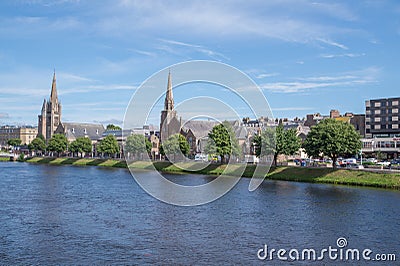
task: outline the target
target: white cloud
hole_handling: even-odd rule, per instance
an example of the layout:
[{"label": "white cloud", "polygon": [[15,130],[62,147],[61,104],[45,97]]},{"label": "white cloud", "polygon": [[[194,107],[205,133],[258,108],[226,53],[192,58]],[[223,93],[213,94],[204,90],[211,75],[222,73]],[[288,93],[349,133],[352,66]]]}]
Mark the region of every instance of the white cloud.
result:
[{"label": "white cloud", "polygon": [[320,55],[320,57],[325,58],[330,58],[347,57],[351,58],[364,56],[367,54],[363,53],[358,54],[356,53],[346,53],[342,54],[324,54]]},{"label": "white cloud", "polygon": [[[222,58],[228,60],[230,59],[221,53],[211,50],[205,47],[200,45],[187,43],[178,41],[164,39],[160,39],[161,42],[168,44],[180,47],[185,47],[200,53],[214,59],[220,59]],[[178,53],[174,49],[170,47],[166,48],[165,45],[160,47],[162,48],[161,49],[165,51],[169,52],[173,54],[177,54]]]},{"label": "white cloud", "polygon": [[61,72],[60,73],[56,72],[56,78],[58,79],[62,79],[64,83],[65,82],[96,82],[97,80],[92,79],[78,75],[69,73]]},{"label": "white cloud", "polygon": [[273,77],[279,75],[279,73],[261,73],[263,74],[259,74],[255,77],[258,79],[261,79],[269,77]]},{"label": "white cloud", "polygon": [[315,39],[323,43],[336,47],[340,48],[344,50],[348,50],[348,47],[344,45],[334,41],[328,39],[320,38]]},{"label": "white cloud", "polygon": [[153,52],[145,51],[137,49],[129,49],[127,50],[132,51],[139,54],[151,57],[156,57],[157,55],[157,54]]},{"label": "white cloud", "polygon": [[[280,1],[276,0],[256,2],[238,3],[234,1],[229,2],[192,1],[188,2],[174,1],[130,1],[124,0],[115,5],[104,5],[98,6],[98,15],[93,26],[99,34],[106,35],[131,36],[127,33],[141,31],[156,32],[165,36],[178,36],[182,33],[186,36],[212,36],[218,38],[235,37],[264,37],[293,42],[309,43],[318,40],[342,48],[346,47],[332,40],[334,34],[342,34],[349,31],[347,28],[332,26],[326,21],[318,20],[318,16],[328,16],[349,22],[356,19],[357,15],[353,14],[349,8],[341,4],[333,4],[311,3],[307,1]],[[186,45],[186,43],[175,42],[176,45]]]},{"label": "white cloud", "polygon": [[375,67],[370,67],[365,69],[360,70],[352,71],[334,76],[303,77],[295,78],[296,81],[284,82],[266,83],[260,85],[260,88],[274,93],[300,93],[312,90],[324,88],[338,88],[356,86],[356,85],[373,83],[377,82],[380,73],[380,69]]}]

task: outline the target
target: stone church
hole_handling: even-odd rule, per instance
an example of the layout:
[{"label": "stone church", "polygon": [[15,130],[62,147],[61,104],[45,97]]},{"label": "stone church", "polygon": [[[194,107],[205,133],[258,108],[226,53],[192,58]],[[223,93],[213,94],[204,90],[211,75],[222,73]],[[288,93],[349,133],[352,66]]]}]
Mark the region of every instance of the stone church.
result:
[{"label": "stone church", "polygon": [[60,124],[61,120],[62,109],[61,104],[58,99],[56,84],[56,75],[54,70],[50,97],[48,101],[44,100],[41,111],[41,113],[38,117],[38,135],[42,135],[47,141],[51,138],[59,124]]},{"label": "stone church", "polygon": [[[189,155],[194,155],[199,153],[203,153],[208,139],[208,134],[212,129],[215,126],[220,122],[204,120],[194,120],[184,121],[180,118],[178,118],[176,110],[174,110],[174,102],[172,89],[173,89],[171,77],[171,73],[169,73],[168,77],[166,94],[164,104],[164,110],[161,111],[160,130],[160,136],[161,142],[166,140],[171,135],[179,133],[185,137],[189,144],[190,148]],[[234,131],[240,147],[241,147],[243,154],[250,154],[254,152],[251,149],[252,138],[263,129],[264,125],[261,121],[244,121],[234,120],[232,121],[228,121],[231,125]]]},{"label": "stone church", "polygon": [[166,140],[170,136],[175,134],[180,133],[181,127],[181,119],[178,119],[176,111],[174,109],[174,102],[172,88],[171,73],[169,72],[168,76],[167,89],[164,104],[164,110],[161,111],[160,128],[160,136],[161,142]]},{"label": "stone church", "polygon": [[42,107],[41,113],[38,117],[38,135],[41,135],[45,138],[46,142],[55,134],[64,134],[70,142],[74,140],[79,137],[87,137],[91,139],[93,144],[103,137],[101,136],[105,130],[104,126],[102,124],[82,123],[70,123],[62,122],[62,107],[57,95],[56,76],[54,71],[53,77],[51,91],[49,100],[44,100]]}]

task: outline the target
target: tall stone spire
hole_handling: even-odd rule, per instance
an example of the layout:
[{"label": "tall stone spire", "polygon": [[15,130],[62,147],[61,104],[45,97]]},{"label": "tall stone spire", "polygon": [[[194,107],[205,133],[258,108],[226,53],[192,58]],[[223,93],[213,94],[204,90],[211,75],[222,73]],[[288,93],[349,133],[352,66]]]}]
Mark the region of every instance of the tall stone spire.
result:
[{"label": "tall stone spire", "polygon": [[164,110],[168,111],[172,111],[174,107],[174,103],[172,90],[172,86],[171,75],[170,70],[168,76],[167,90],[166,97],[165,96]]},{"label": "tall stone spire", "polygon": [[52,83],[51,93],[50,98],[50,102],[54,104],[54,103],[58,102],[58,98],[56,84],[56,74],[54,69],[54,71]]},{"label": "tall stone spire", "polygon": [[38,116],[38,134],[43,136],[46,140],[46,143],[50,139],[61,122],[61,110],[62,106],[58,99],[56,84],[56,75],[54,70],[51,90],[50,97],[49,101],[44,100],[41,112]]}]

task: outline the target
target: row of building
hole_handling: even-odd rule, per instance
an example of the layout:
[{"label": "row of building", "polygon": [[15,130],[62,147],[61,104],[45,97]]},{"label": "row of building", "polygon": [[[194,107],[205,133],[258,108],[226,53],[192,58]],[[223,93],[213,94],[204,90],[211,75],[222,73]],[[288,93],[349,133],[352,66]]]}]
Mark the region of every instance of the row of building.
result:
[{"label": "row of building", "polygon": [[[187,139],[190,147],[190,155],[203,153],[208,138],[208,134],[217,123],[216,121],[195,120],[185,121],[178,115],[174,108],[174,101],[172,87],[171,73],[169,73],[164,104],[164,108],[161,112],[159,129],[153,126],[145,126],[127,130],[106,130],[102,124],[63,122],[62,117],[62,105],[58,98],[56,80],[56,75],[54,72],[49,100],[44,100],[41,111],[38,117],[38,127],[23,126],[25,127],[5,126],[0,127],[0,146],[7,146],[7,140],[14,138],[20,138],[23,144],[29,144],[36,136],[41,135],[48,141],[55,134],[63,134],[67,137],[68,141],[72,141],[79,137],[89,137],[92,141],[94,155],[96,151],[96,144],[109,134],[115,135],[122,148],[126,137],[132,134],[143,134],[152,142],[152,152],[154,156],[158,155],[161,142],[173,134],[180,133]],[[397,158],[400,153],[400,119],[399,115],[400,103],[400,97],[369,100],[365,102],[365,114],[355,114],[348,112],[343,115],[337,110],[331,110],[327,116],[319,113],[309,114],[304,118],[286,119],[274,119],[262,117],[254,120],[245,117],[241,120],[229,121],[239,142],[243,154],[254,154],[253,137],[267,127],[274,127],[282,123],[285,129],[295,128],[299,137],[304,140],[312,126],[324,119],[331,118],[352,124],[362,137],[363,146],[362,151],[366,156],[374,157],[377,153],[382,153],[388,158]],[[300,156],[305,158],[306,154],[300,152]]]}]

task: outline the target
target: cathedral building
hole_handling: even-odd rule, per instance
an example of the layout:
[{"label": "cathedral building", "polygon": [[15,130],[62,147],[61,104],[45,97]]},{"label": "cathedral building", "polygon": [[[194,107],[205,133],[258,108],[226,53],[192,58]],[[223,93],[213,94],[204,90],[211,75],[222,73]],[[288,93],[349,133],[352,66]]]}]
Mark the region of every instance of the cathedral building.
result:
[{"label": "cathedral building", "polygon": [[41,113],[38,117],[38,135],[42,135],[45,139],[47,141],[50,139],[61,122],[62,110],[61,104],[58,99],[56,83],[56,75],[54,71],[52,83],[51,92],[49,100],[45,99],[42,106]]},{"label": "cathedral building", "polygon": [[174,109],[174,102],[172,88],[171,73],[169,73],[168,77],[166,97],[165,96],[164,106],[164,110],[161,111],[160,130],[160,137],[161,141],[165,141],[170,136],[179,133],[181,129],[181,123],[180,119],[178,120],[176,111]]},{"label": "cathedral building", "polygon": [[38,135],[41,135],[45,138],[46,142],[55,134],[61,134],[65,135],[68,141],[70,142],[80,137],[86,137],[92,140],[93,144],[97,142],[101,138],[103,133],[105,130],[103,124],[81,123],[72,123],[62,122],[61,118],[62,116],[62,108],[57,95],[56,76],[55,72],[54,72],[50,96],[49,100],[44,100],[42,107],[41,113],[38,117]]}]

